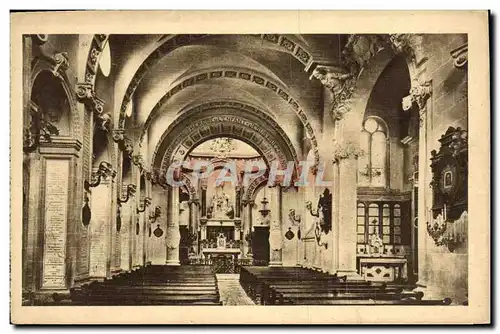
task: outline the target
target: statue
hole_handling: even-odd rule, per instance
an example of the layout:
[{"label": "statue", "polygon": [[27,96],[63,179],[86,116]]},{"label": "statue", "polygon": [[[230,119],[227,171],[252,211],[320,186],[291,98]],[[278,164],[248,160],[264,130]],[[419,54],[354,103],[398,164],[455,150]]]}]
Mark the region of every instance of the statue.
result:
[{"label": "statue", "polygon": [[230,218],[234,218],[234,210],[233,206],[230,202],[229,196],[223,191],[219,194],[215,194],[213,195],[209,209],[209,217],[220,218],[226,216]]}]

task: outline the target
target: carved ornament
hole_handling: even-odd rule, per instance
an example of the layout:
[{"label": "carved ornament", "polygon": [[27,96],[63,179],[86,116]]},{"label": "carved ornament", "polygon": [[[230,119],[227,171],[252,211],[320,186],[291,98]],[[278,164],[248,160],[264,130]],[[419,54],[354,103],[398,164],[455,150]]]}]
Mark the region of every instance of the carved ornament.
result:
[{"label": "carved ornament", "polygon": [[113,141],[117,143],[120,150],[125,153],[130,157],[132,156],[133,152],[133,146],[132,142],[125,134],[125,130],[123,129],[114,129],[112,135]]},{"label": "carved ornament", "polygon": [[426,103],[429,98],[432,94],[432,81],[425,81],[419,82],[416,78],[413,82],[408,96],[404,97],[402,101],[402,107],[404,111],[410,110],[412,106],[416,103],[419,109],[420,121],[421,126],[426,112]]},{"label": "carved ornament", "polygon": [[85,105],[88,109],[90,111],[97,115],[102,115],[104,108],[104,100],[100,99],[95,93],[93,89],[93,85],[90,83],[76,83],[76,92],[77,100]]},{"label": "carved ornament", "polygon": [[334,163],[337,163],[344,159],[356,159],[363,155],[364,155],[365,152],[356,144],[350,141],[345,141],[347,142],[336,143],[334,146]]},{"label": "carved ornament", "polygon": [[450,52],[451,56],[452,57],[454,62],[454,66],[458,68],[462,68],[467,65],[468,59],[468,43],[466,43],[458,48],[453,50]]},{"label": "carved ornament", "polygon": [[62,77],[61,73],[66,71],[69,67],[69,60],[68,53],[66,52],[63,52],[59,53],[55,53],[52,57],[52,58],[55,63],[55,65],[53,71],[52,70],[53,75],[59,78],[63,78]]},{"label": "carved ornament", "polygon": [[354,74],[339,69],[334,67],[322,66],[318,66],[314,70],[312,75],[322,83],[332,94],[332,105],[331,107],[333,119],[338,120],[343,118],[344,114],[350,110],[350,99],[352,96],[356,82]]}]

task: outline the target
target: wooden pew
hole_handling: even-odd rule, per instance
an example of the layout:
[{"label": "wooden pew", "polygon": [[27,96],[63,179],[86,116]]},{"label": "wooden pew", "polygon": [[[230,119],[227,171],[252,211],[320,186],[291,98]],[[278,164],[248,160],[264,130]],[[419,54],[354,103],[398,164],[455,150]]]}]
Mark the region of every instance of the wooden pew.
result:
[{"label": "wooden pew", "polygon": [[123,273],[102,282],[94,282],[71,290],[71,297],[75,303],[83,305],[221,305],[216,278],[209,267],[178,267],[154,266],[137,269],[129,273]]},{"label": "wooden pew", "polygon": [[362,281],[347,281],[345,277],[339,277],[302,268],[289,268],[243,267],[240,273],[240,283],[249,296],[257,303],[276,305],[294,304],[301,305],[445,305],[449,305],[452,301],[448,299],[440,300],[424,300],[422,292],[413,292],[414,286],[401,283],[377,283]]}]

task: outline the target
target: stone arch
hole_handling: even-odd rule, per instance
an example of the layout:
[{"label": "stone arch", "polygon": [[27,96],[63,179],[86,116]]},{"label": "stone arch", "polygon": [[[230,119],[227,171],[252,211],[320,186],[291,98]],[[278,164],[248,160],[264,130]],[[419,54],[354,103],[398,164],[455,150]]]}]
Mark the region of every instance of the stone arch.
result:
[{"label": "stone arch", "polygon": [[[160,61],[165,55],[180,47],[188,45],[196,41],[208,38],[215,35],[203,34],[185,34],[183,35],[174,35],[169,38],[165,38],[162,44],[152,52],[146,58],[137,69],[134,75],[128,85],[120,106],[120,114],[118,124],[118,128],[124,128],[126,111],[134,93],[138,87],[143,77],[146,75],[147,71]],[[278,50],[288,53],[293,57],[303,64],[307,69],[313,61],[311,52],[297,42],[291,40],[284,35],[274,34],[259,34],[251,36],[256,36],[277,46]]]},{"label": "stone arch", "polygon": [[359,140],[356,137],[356,131],[361,126],[371,93],[376,83],[382,72],[393,59],[398,56],[403,57],[407,66],[412,86],[416,83],[420,84],[425,78],[425,65],[428,58],[422,47],[422,42],[424,37],[420,34],[393,34],[388,36],[392,48],[384,48],[370,59],[363,68],[357,79],[353,94],[351,100],[353,102],[350,109],[351,111],[345,115],[341,123],[340,128],[343,140],[357,144]]},{"label": "stone arch", "polygon": [[85,72],[84,77],[84,82],[92,86],[92,92],[95,84],[99,62],[102,53],[107,43],[108,43],[109,35],[105,34],[97,34],[93,36],[87,57]]},{"label": "stone arch", "polygon": [[180,176],[180,180],[182,181],[183,185],[186,189],[188,193],[190,198],[197,198],[197,191],[195,186],[193,186],[193,185],[190,178],[185,173],[181,173]]},{"label": "stone arch", "polygon": [[[271,94],[276,94],[289,104],[291,109],[295,112],[303,125],[312,145],[314,149],[316,162],[319,162],[319,153],[316,136],[314,130],[303,109],[296,100],[285,87],[283,87],[278,83],[267,77],[248,69],[226,69],[213,69],[207,72],[198,73],[187,78],[167,92],[157,103],[153,108],[146,121],[141,134],[139,142],[142,142],[145,135],[158,113],[162,111],[162,106],[173,96],[186,88],[200,83],[204,83],[209,80],[216,80],[222,78],[228,78],[236,80],[244,80],[269,89]],[[245,109],[254,109],[256,108],[245,105]],[[239,107],[243,103],[231,102]]]},{"label": "stone arch", "polygon": [[[178,117],[163,134],[158,143],[153,154],[153,165],[158,168],[167,169],[170,163],[183,161],[190,151],[204,141],[221,136],[230,137],[244,141],[258,151],[269,167],[271,162],[277,160],[281,168],[285,168],[288,161],[294,161],[297,167],[298,156],[292,144],[287,136],[275,121],[264,113],[254,108],[245,109],[243,105],[234,105],[215,103],[209,103],[194,108]],[[247,111],[240,117],[241,111]]]},{"label": "stone arch", "polygon": [[33,62],[30,81],[29,100],[33,99],[32,95],[35,84],[40,77],[41,76],[49,74],[54,77],[51,83],[56,84],[61,86],[67,99],[69,108],[68,121],[68,126],[69,136],[77,137],[80,131],[78,111],[77,110],[77,102],[73,91],[70,87],[69,80],[65,72],[67,65],[67,56],[62,53],[58,53],[51,57],[37,57]]},{"label": "stone arch", "polygon": [[244,200],[249,201],[255,201],[255,199],[259,189],[261,189],[268,181],[268,177],[265,175],[263,175],[259,177],[254,179],[250,184],[245,191],[243,198]]},{"label": "stone arch", "polygon": [[352,102],[350,111],[344,115],[343,119],[339,123],[339,128],[341,132],[343,141],[347,141],[359,146],[359,134],[365,113],[372,90],[382,72],[393,58],[394,54],[391,50],[385,49],[374,56],[364,68],[357,79],[351,100]]}]

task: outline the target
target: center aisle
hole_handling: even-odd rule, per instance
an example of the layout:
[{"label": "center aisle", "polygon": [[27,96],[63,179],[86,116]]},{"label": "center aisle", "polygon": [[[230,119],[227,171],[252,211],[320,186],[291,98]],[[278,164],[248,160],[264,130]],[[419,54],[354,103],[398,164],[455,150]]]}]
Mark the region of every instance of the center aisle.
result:
[{"label": "center aisle", "polygon": [[239,274],[216,274],[217,278],[218,286],[220,297],[223,305],[228,305],[232,306],[237,305],[256,305],[247,295],[241,286],[239,282]]}]

